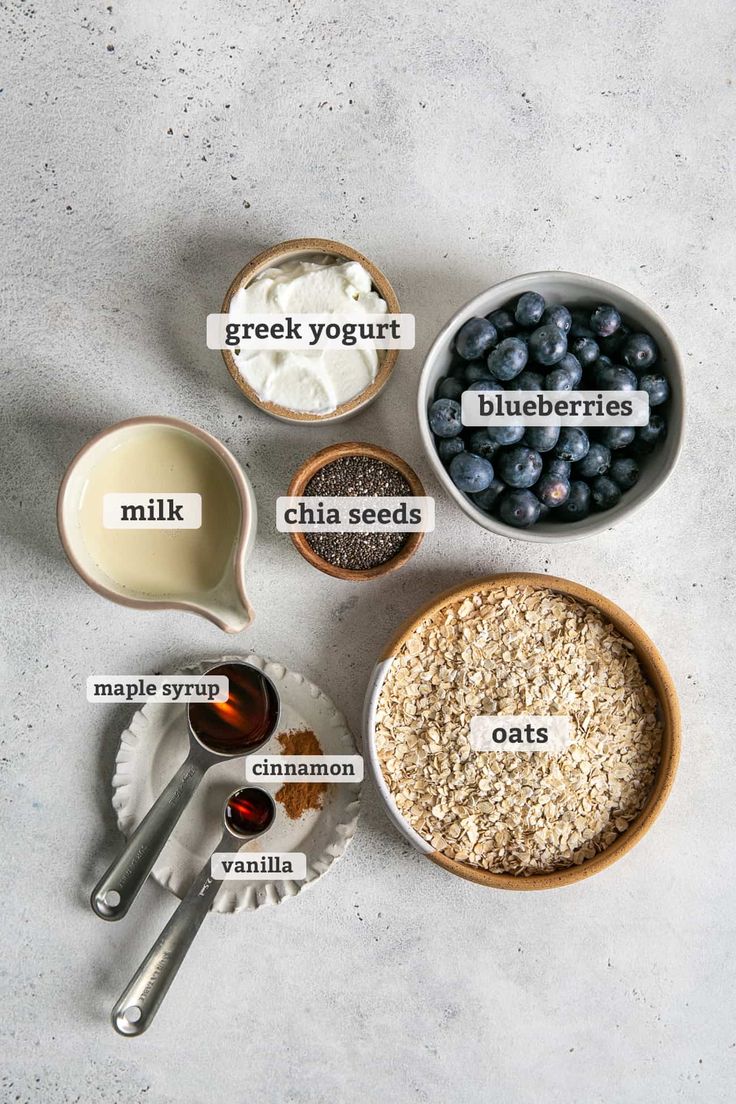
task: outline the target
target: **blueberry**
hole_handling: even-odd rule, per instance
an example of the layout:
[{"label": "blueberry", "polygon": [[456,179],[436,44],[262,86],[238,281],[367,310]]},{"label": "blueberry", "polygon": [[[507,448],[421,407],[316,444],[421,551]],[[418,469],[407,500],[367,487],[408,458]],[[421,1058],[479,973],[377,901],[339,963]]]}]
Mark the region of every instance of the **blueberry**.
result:
[{"label": "blueberry", "polygon": [[565,355],[567,351],[567,341],[565,333],[553,323],[534,329],[529,338],[529,353],[536,362],[543,366],[550,366],[558,363]]},{"label": "blueberry", "polygon": [[487,376],[477,380],[471,384],[466,389],[470,391],[484,391],[503,392],[504,390],[501,384]]},{"label": "blueberry", "polygon": [[542,470],[542,459],[537,451],[522,445],[504,450],[499,455],[497,461],[497,468],[500,478],[508,485],[515,488],[527,488],[532,486],[540,477]]},{"label": "blueberry", "polygon": [[646,391],[649,396],[649,402],[650,408],[658,406],[666,402],[670,394],[670,388],[667,380],[663,375],[653,374],[648,374],[641,377],[638,385],[640,390]]},{"label": "blueberry", "polygon": [[568,308],[561,304],[558,304],[547,307],[542,317],[542,325],[552,324],[556,325],[566,336],[569,332],[572,324],[572,317]]},{"label": "blueberry", "polygon": [[465,368],[463,376],[464,380],[467,384],[472,384],[478,380],[489,376],[487,364],[485,357],[468,362],[465,362]]},{"label": "blueberry", "polygon": [[567,478],[554,475],[548,472],[541,477],[534,488],[534,492],[542,504],[550,508],[555,508],[561,506],[568,500],[570,493],[570,483]]},{"label": "blueberry", "polygon": [[504,309],[499,309],[491,312],[485,317],[493,324],[500,339],[513,334],[516,325],[512,313]]},{"label": "blueberry", "polygon": [[495,476],[488,487],[482,491],[471,495],[473,502],[483,511],[490,513],[495,503],[506,488],[504,483]]},{"label": "blueberry", "polygon": [[550,507],[540,501],[539,506],[539,512],[538,521],[544,520],[548,516],[550,512]]},{"label": "blueberry", "polygon": [[525,369],[512,381],[511,386],[507,389],[514,390],[542,391],[544,384],[544,378],[541,374]]},{"label": "blueberry", "polygon": [[605,475],[599,475],[592,480],[590,484],[591,497],[593,502],[594,507],[598,510],[607,510],[612,508],[620,501],[622,492],[620,488],[612,479]]},{"label": "blueberry", "polygon": [[594,363],[589,366],[588,370],[592,377],[595,378],[596,373],[601,369],[605,367],[613,367],[613,362],[610,357],[602,353]]},{"label": "blueberry", "polygon": [[568,461],[559,459],[553,456],[546,459],[546,473],[570,480],[572,464]]},{"label": "blueberry", "polygon": [[643,455],[652,451],[661,440],[663,440],[666,434],[666,423],[664,418],[660,415],[655,413],[650,416],[649,422],[646,426],[638,427],[635,434],[634,449],[638,455]]},{"label": "blueberry", "polygon": [[572,378],[565,368],[558,367],[549,372],[545,379],[544,386],[544,390],[553,391],[568,391],[573,389],[573,383]]},{"label": "blueberry", "polygon": [[520,441],[524,435],[525,430],[523,426],[492,425],[487,427],[487,433],[490,439],[496,442],[500,445],[507,446],[513,445]]},{"label": "blueberry", "polygon": [[634,458],[624,457],[615,460],[611,466],[608,475],[623,491],[631,489],[635,485],[639,478],[640,472],[639,466]]},{"label": "blueberry", "polygon": [[595,386],[606,391],[632,391],[637,390],[638,382],[636,376],[630,369],[623,366],[603,363],[599,362],[600,366],[594,371],[593,376]]},{"label": "blueberry", "polygon": [[456,436],[462,431],[461,408],[457,401],[445,398],[436,400],[430,407],[428,416],[430,427],[437,436],[445,438]]},{"label": "blueberry", "polygon": [[656,360],[658,355],[658,348],[652,337],[646,333],[633,333],[628,336],[621,347],[621,358],[628,367],[641,371],[648,369]]},{"label": "blueberry", "polygon": [[468,452],[482,457],[488,460],[492,460],[494,455],[501,446],[496,442],[490,439],[485,428],[479,428],[471,433],[467,438],[466,445]]},{"label": "blueberry", "polygon": [[458,489],[467,493],[477,493],[489,487],[494,477],[494,470],[490,461],[472,453],[461,452],[452,459],[449,466],[449,473],[453,482]]},{"label": "blueberry", "polygon": [[465,380],[465,373],[469,363],[458,358],[452,362],[449,372],[450,376],[461,380]]},{"label": "blueberry", "polygon": [[464,450],[464,442],[460,436],[456,436],[449,438],[439,438],[436,442],[437,451],[440,458],[445,465],[449,464],[452,458]]},{"label": "blueberry", "polygon": [[565,370],[571,378],[572,382],[572,389],[576,389],[581,380],[583,372],[582,366],[576,356],[569,352],[562,358],[556,368]]},{"label": "blueberry", "polygon": [[459,401],[464,388],[463,381],[452,377],[447,377],[440,382],[436,392],[437,398],[444,398]]},{"label": "blueberry", "polygon": [[611,462],[611,453],[609,448],[598,442],[592,442],[586,456],[576,463],[574,467],[575,474],[578,478],[589,479],[595,476],[604,474],[609,469]]},{"label": "blueberry", "polygon": [[528,357],[527,347],[524,342],[517,337],[511,337],[505,339],[493,350],[488,358],[488,368],[491,374],[498,380],[507,381],[513,379],[521,373],[526,365]]},{"label": "blueberry", "polygon": [[525,432],[523,439],[524,444],[540,453],[545,453],[550,451],[556,444],[559,438],[560,430],[557,426],[546,425],[542,426],[528,427]]},{"label": "blueberry", "polygon": [[509,525],[516,527],[528,527],[532,525],[540,518],[540,502],[530,490],[517,490],[504,493],[500,498],[499,515],[502,521]]},{"label": "blueberry", "polygon": [[515,314],[515,319],[518,324],[523,327],[530,328],[537,326],[541,319],[545,309],[545,301],[543,297],[537,293],[533,292],[526,292],[521,295],[516,305]]},{"label": "blueberry", "polygon": [[554,451],[555,456],[560,459],[574,462],[582,459],[588,452],[590,445],[587,433],[579,427],[563,427],[560,432],[560,436]]},{"label": "blueberry", "polygon": [[629,332],[625,325],[621,324],[616,332],[608,337],[600,337],[597,339],[600,347],[605,354],[617,360],[620,360],[620,352],[627,337]]},{"label": "blueberry", "polygon": [[609,449],[616,450],[624,448],[631,444],[635,437],[635,428],[630,426],[608,426],[597,431],[598,440]]},{"label": "blueberry", "polygon": [[600,354],[599,348],[596,342],[592,337],[584,336],[574,336],[569,345],[569,351],[573,353],[580,363],[583,368],[587,367],[597,360]]},{"label": "blueberry", "polygon": [[485,318],[470,318],[461,328],[455,337],[455,349],[459,356],[466,360],[472,360],[486,355],[497,342],[498,336],[494,325]]},{"label": "blueberry", "polygon": [[621,317],[616,308],[607,304],[596,306],[590,317],[590,327],[594,334],[599,337],[609,337],[617,331],[621,323]]},{"label": "blueberry", "polygon": [[569,333],[570,338],[582,337],[591,338],[595,336],[590,326],[590,322],[588,313],[582,310],[576,309],[571,312],[571,325]]},{"label": "blueberry", "polygon": [[567,500],[559,509],[556,516],[571,522],[582,520],[589,515],[591,508],[591,492],[587,483],[582,481],[573,481],[570,486],[570,492]]}]

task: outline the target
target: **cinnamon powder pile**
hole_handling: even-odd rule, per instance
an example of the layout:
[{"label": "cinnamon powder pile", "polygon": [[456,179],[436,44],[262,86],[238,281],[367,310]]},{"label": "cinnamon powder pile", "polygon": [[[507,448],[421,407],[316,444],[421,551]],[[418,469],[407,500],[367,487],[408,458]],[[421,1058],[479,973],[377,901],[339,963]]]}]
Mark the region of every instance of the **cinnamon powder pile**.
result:
[{"label": "cinnamon powder pile", "polygon": [[[321,810],[324,795],[327,789],[327,783],[316,780],[285,783],[276,793],[276,799],[283,807],[288,817],[295,820],[302,816],[307,810]],[[319,755],[323,754],[318,738],[311,730],[303,729],[280,733],[278,738],[283,754],[290,755]]]}]

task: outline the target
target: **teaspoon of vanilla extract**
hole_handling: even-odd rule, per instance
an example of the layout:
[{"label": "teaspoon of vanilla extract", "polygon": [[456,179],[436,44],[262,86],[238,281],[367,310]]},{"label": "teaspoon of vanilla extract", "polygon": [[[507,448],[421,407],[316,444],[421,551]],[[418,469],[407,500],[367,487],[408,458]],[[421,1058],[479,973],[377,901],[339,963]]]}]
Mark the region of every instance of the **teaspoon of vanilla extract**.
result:
[{"label": "teaspoon of vanilla extract", "polygon": [[91,905],[96,914],[105,920],[117,920],[125,916],[152,869],[160,853],[207,770],[224,759],[241,757],[260,748],[277,730],[280,714],[280,699],[272,680],[259,668],[244,662],[229,662],[211,668],[204,674],[226,676],[229,681],[229,696],[226,702],[190,703],[187,707],[189,735],[189,754],[128,840],[121,854],[110,866],[91,894]]},{"label": "teaspoon of vanilla extract", "polygon": [[221,852],[232,851],[233,839],[240,843],[254,839],[268,831],[275,817],[275,804],[269,793],[257,787],[247,787],[231,793],[224,807],[222,837],[151,949],[112,1010],[113,1027],[122,1035],[133,1036],[142,1034],[150,1025],[158,1010],[219,890],[221,882],[211,877],[211,859]]}]

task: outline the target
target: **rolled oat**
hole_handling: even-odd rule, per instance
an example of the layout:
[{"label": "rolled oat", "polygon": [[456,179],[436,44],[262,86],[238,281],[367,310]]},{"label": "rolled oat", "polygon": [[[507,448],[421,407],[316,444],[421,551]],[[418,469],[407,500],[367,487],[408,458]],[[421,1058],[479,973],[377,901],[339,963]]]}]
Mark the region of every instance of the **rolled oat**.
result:
[{"label": "rolled oat", "polygon": [[[555,591],[522,586],[481,591],[446,605],[425,620],[410,634],[391,664],[379,697],[375,726],[376,746],[382,770],[401,813],[421,836],[446,856],[499,873],[526,875],[577,865],[609,846],[631,823],[647,802],[659,762],[662,733],[655,694],[645,678],[631,643],[595,609]],[[472,715],[568,714],[573,732],[571,745],[559,755],[472,751],[468,738]]]}]

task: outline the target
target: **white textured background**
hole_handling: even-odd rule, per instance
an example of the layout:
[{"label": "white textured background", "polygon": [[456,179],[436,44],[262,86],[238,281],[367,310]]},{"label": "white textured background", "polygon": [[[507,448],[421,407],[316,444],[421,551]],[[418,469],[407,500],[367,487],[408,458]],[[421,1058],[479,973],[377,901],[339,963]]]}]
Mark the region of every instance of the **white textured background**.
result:
[{"label": "white textured background", "polygon": [[[46,1104],[372,1101],[543,1104],[731,1102],[735,1094],[732,684],[734,363],[733,135],[736,131],[736,18],[731,0],[440,3],[134,0],[105,3],[5,0],[0,4],[2,297],[4,657],[1,835],[2,1101]],[[64,466],[84,440],[109,422],[142,413],[180,414],[228,442],[253,479],[262,519],[249,585],[259,618],[242,646],[281,659],[324,686],[357,726],[367,674],[393,628],[428,595],[466,576],[511,568],[548,570],[599,588],[637,617],[662,648],[677,682],[684,710],[684,756],[673,798],[650,836],[617,866],[574,888],[534,895],[494,893],[454,880],[416,855],[391,829],[371,791],[350,853],[315,890],[275,910],[208,920],[148,1036],[118,1039],[108,1023],[108,1010],[172,909],[172,900],[150,884],[126,923],[104,925],[88,910],[87,892],[120,845],[109,803],[112,760],[128,711],[86,705],[83,681],[92,670],[147,672],[229,647],[214,627],[186,615],[141,613],[114,607],[87,590],[63,559],[54,529],[55,494]],[[407,569],[378,585],[349,586],[316,574],[274,530],[274,501],[303,457],[334,439],[372,439],[402,452],[439,495],[419,445],[412,406],[421,358],[439,324],[473,293],[508,275],[546,267],[579,270],[621,283],[659,308],[681,341],[689,376],[688,441],[677,475],[632,521],[578,545],[535,547],[479,532],[443,495],[438,500],[439,529]],[[204,342],[204,313],[218,307],[232,275],[267,243],[310,233],[350,241],[385,269],[418,325],[418,349],[402,355],[392,383],[372,410],[333,430],[286,428],[249,408]]]}]

